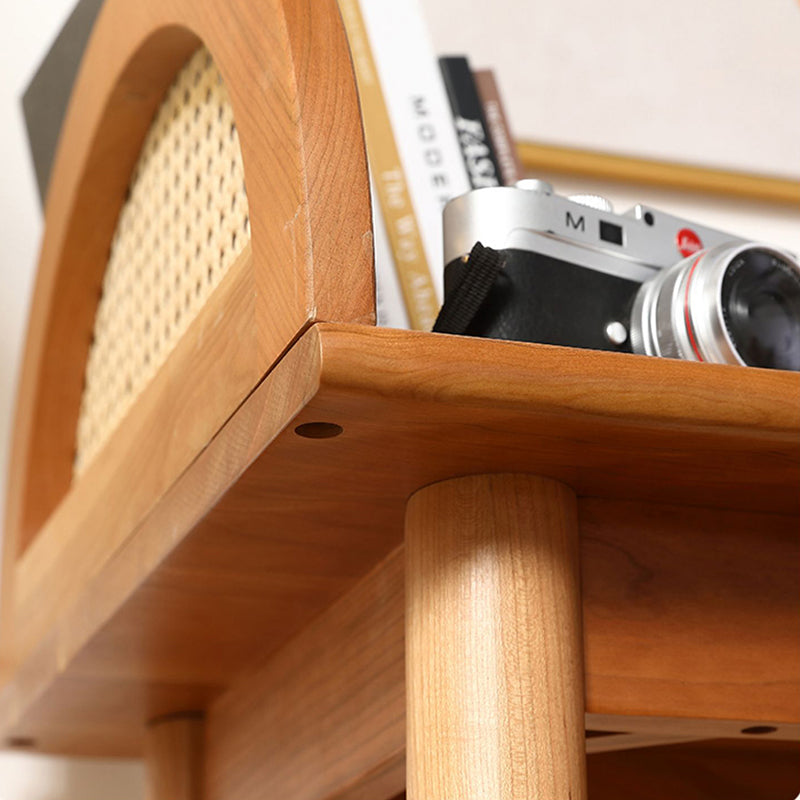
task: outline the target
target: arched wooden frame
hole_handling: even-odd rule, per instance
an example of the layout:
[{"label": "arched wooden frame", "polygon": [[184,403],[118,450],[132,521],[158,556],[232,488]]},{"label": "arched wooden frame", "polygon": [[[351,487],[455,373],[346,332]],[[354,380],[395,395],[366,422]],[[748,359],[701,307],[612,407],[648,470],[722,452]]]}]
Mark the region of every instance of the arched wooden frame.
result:
[{"label": "arched wooden frame", "polygon": [[[29,544],[70,488],[76,424],[95,312],[114,228],[141,145],[156,110],[175,74],[202,42],[209,48],[226,82],[240,136],[253,239],[220,292],[230,305],[226,316],[217,309],[195,324],[195,344],[171,355],[161,372],[172,372],[174,385],[197,381],[198,390],[186,398],[180,410],[190,449],[163,470],[179,472],[204,445],[302,330],[316,320],[374,323],[371,216],[366,162],[357,96],[346,40],[335,0],[107,0],[96,24],[73,93],[54,166],[46,210],[46,227],[32,306],[17,409],[6,520],[5,571]],[[165,382],[137,404],[148,406],[151,425],[159,419],[159,403],[170,403]],[[102,487],[103,471],[112,468],[102,454],[80,479]],[[121,445],[116,433],[105,450]]]}]

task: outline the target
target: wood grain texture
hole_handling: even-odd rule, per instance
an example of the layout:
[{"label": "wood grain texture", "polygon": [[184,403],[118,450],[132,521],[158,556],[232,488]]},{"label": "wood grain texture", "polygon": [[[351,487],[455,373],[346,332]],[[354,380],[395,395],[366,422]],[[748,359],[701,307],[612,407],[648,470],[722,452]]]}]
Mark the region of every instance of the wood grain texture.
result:
[{"label": "wood grain texture", "polygon": [[[118,41],[114,47],[95,36],[76,84],[80,84],[67,113],[53,167],[45,212],[46,233],[41,249],[29,319],[17,403],[5,524],[4,561],[13,563],[70,486],[77,420],[85,367],[96,308],[114,227],[141,141],[168,84],[199,42],[191,31],[174,28],[160,35],[125,46]],[[90,77],[92,67],[98,75]]]},{"label": "wood grain texture", "polygon": [[[201,708],[222,688],[222,676],[228,677],[262,646],[261,635],[243,620],[259,616],[259,625],[295,630],[341,591],[341,583],[317,570],[320,558],[309,562],[309,578],[273,583],[264,576],[280,574],[281,553],[268,552],[257,538],[214,525],[212,539],[201,537],[187,558],[162,564],[186,534],[201,521],[245,467],[303,407],[317,386],[319,347],[315,336],[303,339],[275,369],[287,372],[283,380],[272,374],[259,391],[260,404],[248,403],[237,415],[232,435],[216,438],[129,537],[107,553],[101,571],[88,573],[86,561],[99,544],[80,525],[59,531],[74,536],[52,561],[63,568],[57,585],[42,591],[39,608],[34,603],[31,617],[18,617],[32,649],[14,684],[0,694],[0,717],[12,726],[31,703],[59,718],[68,713],[75,719],[73,699],[100,708],[100,714],[120,729],[115,740],[126,754],[140,752],[143,726],[151,716]],[[76,725],[66,736],[63,727],[56,724],[53,741],[67,742],[71,751],[91,755],[93,746],[109,747],[109,729],[98,742],[95,722],[89,721],[81,734]],[[174,704],[163,704],[163,693],[152,702],[147,688],[172,683]],[[83,687],[94,680],[99,700],[94,704]],[[140,682],[144,673],[162,675],[163,680]],[[64,687],[64,698],[50,692],[55,681]],[[303,601],[303,593],[314,589],[315,602]],[[215,566],[216,580],[205,559],[210,555]],[[139,602],[125,606],[135,593]],[[117,697],[128,700],[118,709]],[[120,624],[106,625],[113,616]],[[90,508],[97,501],[89,495]],[[188,646],[187,634],[196,644]]]},{"label": "wood grain texture", "polygon": [[455,478],[425,487],[409,498],[405,525],[406,567],[407,795],[410,800],[446,800],[453,797],[535,800],[557,797],[586,798],[584,743],[584,697],[577,512],[573,491],[558,482],[529,475],[498,475]]},{"label": "wood grain texture", "polygon": [[588,772],[591,797],[595,800],[676,800],[793,800],[800,788],[800,748],[796,742],[772,742],[732,740],[723,739],[699,743],[680,744],[639,750],[592,755],[588,759]]},{"label": "wood grain texture", "polygon": [[[208,722],[208,760],[209,800],[234,797],[244,800],[261,797],[266,786],[277,794],[296,789],[296,773],[322,752],[325,764],[335,763],[336,787],[314,772],[310,784],[299,789],[301,797],[368,797],[388,797],[403,787],[405,723],[403,637],[403,602],[404,554],[399,550],[280,651],[237,679],[226,693],[210,707]],[[616,750],[622,739],[633,749],[657,743],[659,738],[736,736],[747,723],[735,720],[614,716],[589,713],[585,724],[594,730],[639,731],[632,736],[591,737],[586,742],[587,753]],[[755,746],[761,746],[765,739],[800,739],[800,724],[778,725],[776,732],[759,736]],[[730,689],[724,684],[708,688],[723,706]],[[695,645],[695,654],[714,646],[700,640]],[[757,696],[760,688],[752,685],[746,693]],[[581,570],[585,573],[592,565],[584,558]],[[755,737],[743,735],[745,748]],[[697,531],[688,530],[687,538],[696,538]],[[373,781],[376,775],[385,779],[376,786]],[[676,685],[673,690],[678,696],[683,687]],[[306,663],[310,673],[298,667]],[[365,764],[378,765],[366,771]]]},{"label": "wood grain texture", "polygon": [[[724,718],[697,717],[668,717],[652,715],[618,715],[593,712],[587,715],[587,730],[612,731],[616,730],[621,726],[633,736],[645,738],[658,737],[683,738],[689,740],[706,740],[721,738],[766,741],[800,741],[800,722],[795,718],[788,721],[769,721],[763,718],[759,723],[752,720]],[[600,744],[595,751],[602,752],[606,749]]]},{"label": "wood grain texture", "polygon": [[[691,800],[792,800],[800,783],[800,762],[797,744],[781,742],[746,742],[722,739],[695,743],[685,743],[680,746],[658,747],[648,753],[630,752],[596,756],[591,752],[588,759],[590,796],[595,800],[673,800],[680,798]],[[391,800],[405,800],[404,794]]]},{"label": "wood grain texture", "polygon": [[[122,680],[115,676],[105,677],[90,673],[80,676],[77,669],[71,669],[69,676],[62,675],[55,680],[44,662],[39,673],[26,675],[27,685],[23,690],[37,694],[38,701],[26,708],[24,728],[31,734],[24,737],[32,742],[30,749],[35,752],[58,753],[82,757],[143,757],[146,728],[151,720],[178,713],[193,713],[208,706],[223,689],[219,686],[161,681]],[[3,743],[13,742],[17,735],[10,731]],[[9,711],[8,704],[4,702],[3,715]]]},{"label": "wood grain texture", "polygon": [[240,678],[234,688],[212,705],[208,712],[206,800],[271,796],[306,800],[348,794],[364,781],[371,785],[376,774],[384,774],[383,790],[392,790],[374,797],[388,797],[404,789],[404,772],[397,768],[399,752],[402,761],[405,740],[404,639],[404,607],[394,599],[403,596],[403,553],[401,549],[275,655]]},{"label": "wood grain texture", "polygon": [[593,711],[618,713],[623,706],[630,715],[747,719],[754,713],[777,720],[800,722],[800,639],[797,635],[800,606],[800,579],[796,568],[800,560],[800,526],[796,517],[634,503],[585,498],[579,503],[584,564],[583,586],[587,660],[591,663],[587,689]]},{"label": "wood grain texture", "polygon": [[[409,494],[420,486],[460,474],[492,472],[527,472],[551,477],[573,487],[580,496],[624,497],[723,508],[748,508],[796,514],[800,511],[800,403],[800,374],[722,366],[546,346],[343,326],[326,344],[323,383],[329,403],[322,411],[348,431],[348,440],[371,470],[383,470],[387,482],[403,483]],[[351,472],[355,491],[363,478]],[[394,454],[392,460],[379,457],[386,452]]]},{"label": "wood grain texture", "polygon": [[203,800],[203,719],[198,715],[177,715],[150,721],[145,736],[145,759],[147,790],[146,800]]},{"label": "wood grain texture", "polygon": [[[651,752],[596,750],[592,743],[609,739],[633,738],[622,736],[587,739],[589,792],[593,800],[672,800],[679,797],[691,800],[772,800],[793,798],[800,783],[800,761],[797,743],[721,740],[698,742],[664,742],[659,747],[656,739],[646,745],[654,748]],[[405,800],[405,793],[394,797],[387,792],[356,797],[387,798]],[[594,753],[609,753],[605,757]]]},{"label": "wood grain texture", "polygon": [[[78,77],[55,160],[46,211],[46,231],[37,276],[18,401],[6,527],[11,560],[28,544],[70,485],[77,414],[94,313],[111,238],[133,165],[156,107],[171,80],[201,40],[208,46],[226,81],[236,120],[245,166],[253,250],[252,294],[256,309],[254,331],[258,347],[254,364],[262,375],[309,322],[319,319],[374,323],[371,216],[362,130],[349,54],[335,0],[270,0],[261,3],[221,0],[109,0],[100,14]],[[227,390],[227,363],[219,362],[218,390]]]},{"label": "wood grain texture", "polygon": [[[742,741],[720,739],[710,741],[658,747],[649,752],[618,752],[605,755],[588,755],[589,794],[595,800],[673,800],[680,797],[689,800],[792,800],[800,783],[800,754],[797,743]],[[391,800],[406,800],[402,795]]]},{"label": "wood grain texture", "polygon": [[[235,797],[245,799],[296,792],[298,797],[337,800],[370,800],[393,797],[406,787],[404,652],[404,551],[401,547],[273,657],[265,658],[235,680],[227,692],[210,705],[207,729],[207,800]],[[589,752],[610,748],[609,739],[627,739],[627,736],[587,739]],[[659,741],[654,735],[631,737],[631,747]],[[608,724],[625,727],[626,719],[606,720]],[[305,782],[298,776],[309,768]]]},{"label": "wood grain texture", "polygon": [[[696,737],[675,735],[671,736],[665,734],[651,735],[636,733],[606,733],[595,731],[587,731],[586,742],[586,751],[587,755],[598,753],[611,752],[651,747],[658,747],[666,745],[691,742],[706,737]],[[616,718],[615,722],[620,722],[620,718]],[[592,715],[591,719],[595,720],[596,716]]]},{"label": "wood grain texture", "polygon": [[[116,617],[79,658],[73,658],[60,677],[47,673],[39,700],[21,709],[23,720],[12,733],[36,738],[39,749],[84,754],[137,754],[145,722],[153,716],[181,710],[211,707],[224,688],[220,668],[203,663],[217,660],[228,670],[235,666],[236,643],[223,635],[222,622],[207,624],[206,639],[195,638],[196,630],[188,626],[171,651],[160,656],[152,639],[134,639]],[[380,749],[363,755],[380,766],[364,772],[363,762],[352,774],[343,774],[341,792],[357,792],[362,778],[399,775],[403,786],[404,719],[403,642],[403,556],[400,552],[339,603],[365,615],[356,626],[349,615],[340,620],[334,606],[308,631],[298,636],[275,658],[324,664],[326,677],[316,685],[332,707],[341,702],[349,714],[348,697],[354,693],[360,726],[372,719],[378,731],[390,730],[373,739]],[[777,730],[764,738],[800,737],[800,712],[791,710],[797,699],[797,673],[785,672],[784,706],[792,716],[776,720],[763,716],[748,719],[734,716],[753,708],[757,714],[766,692],[775,696],[775,687],[763,683],[763,675],[774,667],[770,655],[752,653],[746,642],[738,655],[730,642],[722,645],[736,658],[743,654],[762,659],[751,664],[749,683],[741,667],[731,681],[730,657],[724,653],[715,664],[716,643],[698,636],[684,656],[687,664],[700,663],[703,669],[692,678],[704,683],[704,691],[730,719],[641,717],[588,714],[587,728],[637,732],[646,737],[664,736],[698,738],[739,735],[740,730],[754,724],[774,724]],[[269,774],[261,772],[262,747],[273,747],[271,739],[259,733],[259,706],[272,704],[288,690],[271,682],[271,658],[265,657],[259,669],[241,678],[232,673],[225,679],[232,687],[222,706],[254,709],[241,718],[242,730],[230,739],[226,727],[239,725],[234,711],[213,741],[220,759],[238,764],[242,758],[248,771],[268,782]],[[209,603],[219,605],[241,624],[254,649],[272,647],[265,633],[277,624],[270,611],[259,631],[256,595],[248,616],[226,599],[220,582],[207,586],[208,570],[197,570],[197,554],[208,554],[209,538],[180,569],[156,573],[164,591],[159,598],[161,615],[175,614],[176,599],[205,591]],[[624,620],[635,601],[625,597],[635,585],[626,573],[603,572],[610,591],[602,607],[606,618]],[[317,739],[312,747],[349,754],[352,741],[374,741],[364,733],[351,740],[351,721],[347,721],[343,732],[336,726],[325,727],[330,739]],[[653,698],[653,708],[685,703],[686,681],[672,677]],[[785,603],[794,609],[797,593],[797,550],[777,554],[789,564]],[[797,658],[796,613],[781,636],[789,661]],[[740,552],[740,582],[728,572],[745,597],[749,592],[749,552]],[[695,580],[713,589],[718,585],[711,560],[699,564]],[[213,555],[227,571],[235,562],[225,546],[239,547],[224,537]],[[3,692],[4,730],[8,731],[7,701],[15,699],[24,704],[26,687],[17,685],[13,693]],[[669,656],[670,643],[655,618],[649,638]],[[307,716],[298,711],[295,722],[303,729],[316,725],[316,706],[312,694]],[[657,673],[625,676],[644,696]],[[735,632],[736,609],[710,607],[710,624],[724,614]],[[696,544],[703,529],[684,517],[680,532]],[[290,679],[299,684],[286,694],[290,700],[306,691],[303,671],[297,668]],[[615,653],[622,671],[635,655],[627,641]],[[274,579],[278,574],[249,552],[250,568]],[[241,604],[251,583],[242,579],[229,585]],[[582,565],[584,577],[593,569],[592,550],[584,547]],[[673,517],[671,507],[647,507],[647,516]],[[641,528],[624,547],[636,559]],[[614,699],[588,693],[589,708]],[[257,654],[241,649],[237,660],[241,665],[253,660]],[[606,535],[595,530],[595,540],[615,531],[615,516],[611,514]],[[286,723],[281,748],[295,739]],[[213,676],[219,683],[191,684],[192,679]],[[204,624],[210,619],[197,604],[194,613]],[[179,647],[195,657],[174,660]],[[170,675],[171,683],[157,682],[157,674]],[[586,675],[592,683],[593,665],[589,658]],[[752,547],[761,549],[764,542],[752,538]],[[602,747],[603,739],[590,739],[590,745]],[[787,532],[794,532],[794,522],[787,519]],[[668,618],[664,622],[667,632],[675,623]],[[663,581],[658,581],[659,592],[667,591]],[[626,515],[636,515],[635,509],[625,508]],[[727,562],[732,554],[719,554]],[[593,602],[604,602],[594,593]]]},{"label": "wood grain texture", "polygon": [[[64,534],[72,544],[53,555],[52,581],[25,590],[47,607],[51,622],[37,633],[35,649],[0,694],[0,728],[8,734],[37,736],[43,749],[90,753],[95,746],[107,753],[112,729],[123,753],[136,746],[138,727],[155,712],[148,702],[148,687],[174,686],[173,702],[161,692],[157,713],[204,707],[260,654],[274,653],[401,542],[406,498],[422,486],[475,467],[498,471],[546,466],[608,496],[580,499],[589,711],[785,723],[800,721],[800,643],[795,631],[800,587],[795,486],[798,481],[798,408],[791,400],[800,376],[467,339],[322,325],[313,327],[274,369],[208,446],[83,588],[70,582],[87,546],[79,533]],[[333,439],[303,439],[293,431],[298,424],[317,421],[340,422],[345,432]],[[115,695],[132,697],[124,716],[115,716]],[[85,686],[83,716],[72,701],[75,686]],[[768,496],[783,513],[758,511]],[[694,735],[686,728],[668,735]]]},{"label": "wood grain texture", "polygon": [[[466,473],[531,471],[571,485],[582,498],[588,704],[590,724],[655,735],[706,735],[755,722],[776,724],[775,737],[796,733],[798,676],[796,538],[800,468],[800,376],[536,346],[313,324],[317,320],[373,322],[372,236],[364,149],[350,60],[335,0],[107,0],[88,50],[56,157],[18,404],[5,541],[3,624],[5,652],[15,663],[0,692],[0,729],[5,736],[31,737],[40,750],[106,755],[142,752],[145,723],[164,714],[208,709],[206,784],[212,799],[289,795],[304,800],[398,793],[405,736],[402,550],[370,574],[400,543],[406,499],[420,487]],[[169,81],[201,40],[208,46],[228,85],[242,148],[251,215],[252,251],[183,348],[140,400],[127,423],[85,477],[69,488],[77,408],[91,323],[111,235],[144,133]],[[301,439],[295,426],[320,421],[342,425],[342,436],[327,440]]]},{"label": "wood grain texture", "polygon": [[[5,641],[13,646],[13,659],[25,658],[60,611],[71,603],[163,497],[174,481],[192,462],[260,377],[255,338],[251,252],[247,248],[181,339],[165,365],[143,391],[125,420],[48,520],[21,559],[14,575],[14,636],[9,628],[4,631]],[[218,391],[218,368],[223,362],[226,366],[226,391]]]}]

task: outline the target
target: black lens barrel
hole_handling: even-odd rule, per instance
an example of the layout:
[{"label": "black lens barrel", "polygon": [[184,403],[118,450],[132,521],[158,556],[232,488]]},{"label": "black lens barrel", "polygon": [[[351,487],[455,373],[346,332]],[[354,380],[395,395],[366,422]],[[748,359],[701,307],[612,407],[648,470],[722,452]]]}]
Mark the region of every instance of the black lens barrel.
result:
[{"label": "black lens barrel", "polygon": [[768,249],[755,247],[739,253],[730,263],[723,277],[721,289],[721,308],[727,332],[743,361],[752,366],[800,371],[800,274],[783,258]]}]

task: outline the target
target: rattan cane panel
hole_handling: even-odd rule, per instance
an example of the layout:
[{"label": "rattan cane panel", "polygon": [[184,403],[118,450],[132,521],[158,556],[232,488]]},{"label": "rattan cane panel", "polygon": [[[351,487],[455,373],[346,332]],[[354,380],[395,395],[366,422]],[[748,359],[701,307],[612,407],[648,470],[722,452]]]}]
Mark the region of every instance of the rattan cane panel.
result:
[{"label": "rattan cane panel", "polygon": [[202,48],[186,64],[169,90],[147,134],[114,235],[94,328],[77,431],[75,471],[78,475],[108,439],[138,395],[161,365],[250,238],[248,209],[240,145],[225,85],[208,51]]}]

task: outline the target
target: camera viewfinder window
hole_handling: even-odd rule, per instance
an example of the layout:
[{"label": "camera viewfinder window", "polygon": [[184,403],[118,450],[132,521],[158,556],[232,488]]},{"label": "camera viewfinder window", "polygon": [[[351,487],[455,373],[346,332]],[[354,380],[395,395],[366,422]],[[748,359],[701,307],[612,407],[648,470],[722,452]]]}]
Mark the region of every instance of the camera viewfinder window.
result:
[{"label": "camera viewfinder window", "polygon": [[600,223],[600,238],[604,241],[618,245],[623,245],[623,231],[621,226],[601,220]]}]

